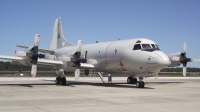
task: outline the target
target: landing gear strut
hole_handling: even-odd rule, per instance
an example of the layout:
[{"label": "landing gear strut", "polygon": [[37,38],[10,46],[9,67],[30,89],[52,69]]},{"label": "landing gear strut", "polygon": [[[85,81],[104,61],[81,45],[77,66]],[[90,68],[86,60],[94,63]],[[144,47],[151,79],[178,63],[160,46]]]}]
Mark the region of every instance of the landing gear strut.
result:
[{"label": "landing gear strut", "polygon": [[138,88],[144,88],[145,84],[142,80],[143,80],[143,77],[139,77],[139,79],[138,77],[139,81],[137,81],[136,86]]},{"label": "landing gear strut", "polygon": [[56,76],[55,84],[58,85],[66,85],[66,78],[64,77],[59,77],[61,76],[57,77]]},{"label": "landing gear strut", "polygon": [[137,82],[137,78],[135,78],[131,76],[130,75],[127,79],[127,84],[136,84]]}]

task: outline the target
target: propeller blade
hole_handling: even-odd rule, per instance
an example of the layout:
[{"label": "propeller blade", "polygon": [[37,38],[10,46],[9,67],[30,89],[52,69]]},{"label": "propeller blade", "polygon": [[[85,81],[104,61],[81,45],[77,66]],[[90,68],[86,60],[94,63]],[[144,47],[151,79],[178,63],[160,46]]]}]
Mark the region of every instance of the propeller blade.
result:
[{"label": "propeller blade", "polygon": [[35,35],[34,46],[39,46],[40,36],[41,35],[37,34]]},{"label": "propeller blade", "polygon": [[37,65],[32,65],[31,72],[31,76],[34,77],[36,76],[37,69]]},{"label": "propeller blade", "polygon": [[174,61],[180,61],[180,57],[172,57],[171,60]]},{"label": "propeller blade", "polygon": [[190,61],[188,62],[198,62],[199,60],[194,58],[190,58]]},{"label": "propeller blade", "polygon": [[186,67],[183,67],[183,76],[186,77]]},{"label": "propeller blade", "polygon": [[79,80],[80,74],[80,69],[76,69],[75,72],[75,80]]},{"label": "propeller blade", "polygon": [[187,48],[187,44],[185,42],[183,46],[184,48],[184,52],[186,52]]},{"label": "propeller blade", "polygon": [[77,51],[81,52],[82,48],[82,40],[79,40],[78,42],[78,46]]},{"label": "propeller blade", "polygon": [[87,51],[85,51],[84,58],[85,59],[87,59]]},{"label": "propeller blade", "polygon": [[13,53],[17,56],[26,56],[27,55],[26,52],[22,51],[16,51]]}]

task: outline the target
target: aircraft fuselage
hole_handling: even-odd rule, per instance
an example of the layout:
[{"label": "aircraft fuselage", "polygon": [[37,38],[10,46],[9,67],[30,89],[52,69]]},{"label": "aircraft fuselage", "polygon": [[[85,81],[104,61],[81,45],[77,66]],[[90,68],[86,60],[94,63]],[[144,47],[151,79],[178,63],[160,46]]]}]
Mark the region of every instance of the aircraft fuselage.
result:
[{"label": "aircraft fuselage", "polygon": [[[155,48],[156,43],[151,40],[138,38],[139,39],[121,40],[117,41],[88,44],[82,46],[81,57],[84,58],[85,51],[87,51],[87,59],[94,59],[98,62],[95,66],[99,71],[109,73],[119,73],[132,74],[136,74],[146,72],[152,72],[157,71],[169,65],[170,61],[167,55],[162,52],[159,48]],[[64,47],[60,49],[55,50],[55,55],[57,56],[64,55],[68,56],[72,56],[74,52],[77,48],[77,46],[71,46],[67,47]],[[142,49],[138,49],[134,50],[134,48],[136,44],[140,44],[141,48]],[[151,48],[147,49],[143,48],[143,43],[144,45],[149,44]]]}]

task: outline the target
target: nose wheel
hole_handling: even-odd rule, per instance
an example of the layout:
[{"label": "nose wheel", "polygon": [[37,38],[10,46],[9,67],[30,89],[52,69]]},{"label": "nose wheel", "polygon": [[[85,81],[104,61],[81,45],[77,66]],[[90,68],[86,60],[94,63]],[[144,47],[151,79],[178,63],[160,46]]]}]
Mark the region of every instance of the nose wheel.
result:
[{"label": "nose wheel", "polygon": [[145,84],[143,81],[139,81],[136,83],[136,87],[139,88],[144,88]]},{"label": "nose wheel", "polygon": [[139,81],[137,81],[136,86],[138,88],[144,88],[145,87],[145,83],[141,80],[143,80],[143,77],[139,77],[139,79],[138,77]]},{"label": "nose wheel", "polygon": [[58,85],[66,85],[66,78],[64,77],[56,77],[55,84]]}]

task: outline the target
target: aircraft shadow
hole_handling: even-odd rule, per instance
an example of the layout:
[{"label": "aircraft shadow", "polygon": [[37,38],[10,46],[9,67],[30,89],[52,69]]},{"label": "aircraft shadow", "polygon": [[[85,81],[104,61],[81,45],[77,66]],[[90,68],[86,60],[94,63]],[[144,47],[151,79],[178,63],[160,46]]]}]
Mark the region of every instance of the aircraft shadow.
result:
[{"label": "aircraft shadow", "polygon": [[[65,85],[56,85],[59,86],[67,87],[65,86],[72,87],[76,87],[76,85],[89,85],[93,86],[106,87],[121,88],[136,88],[135,84],[119,83],[105,83],[101,82],[97,83],[91,82],[85,82],[71,81],[67,81],[67,84]],[[18,86],[27,87],[42,86],[51,85],[55,85],[54,81],[50,80],[42,80],[45,81],[50,81],[54,83],[40,83],[34,84],[36,83],[30,84],[32,83],[28,84],[0,84],[0,86]],[[148,85],[150,86],[152,84],[156,84],[154,85],[161,84],[174,84],[185,83],[183,82],[145,82],[146,86],[143,88],[141,89],[154,89],[156,88],[148,87]]]},{"label": "aircraft shadow", "polygon": [[[93,86],[106,87],[121,88],[136,88],[135,84],[119,83],[101,83],[103,82],[98,83],[86,82],[67,81],[67,84],[65,85],[58,85],[56,86],[69,87],[76,87],[76,85],[89,85]],[[0,84],[0,86],[16,86],[29,87],[40,86],[53,85],[51,86],[55,85],[54,81],[50,80],[43,80],[46,81],[50,81],[54,83],[40,83],[34,84],[36,83],[30,84],[32,83],[28,84],[27,83],[25,84]],[[146,88],[141,88],[144,89],[155,89],[150,87],[144,87]]]}]

